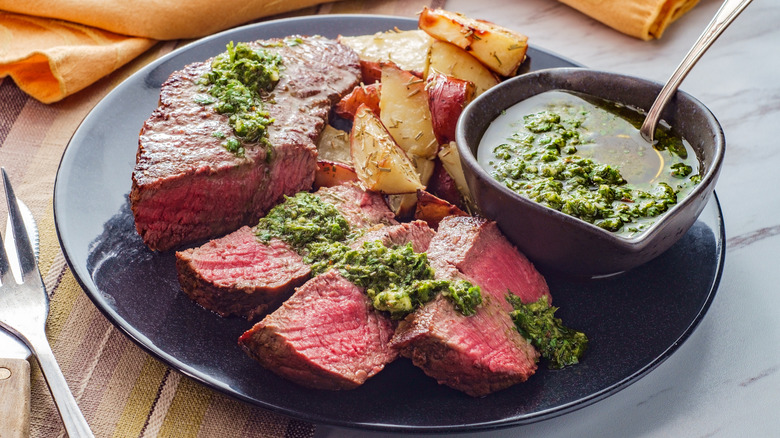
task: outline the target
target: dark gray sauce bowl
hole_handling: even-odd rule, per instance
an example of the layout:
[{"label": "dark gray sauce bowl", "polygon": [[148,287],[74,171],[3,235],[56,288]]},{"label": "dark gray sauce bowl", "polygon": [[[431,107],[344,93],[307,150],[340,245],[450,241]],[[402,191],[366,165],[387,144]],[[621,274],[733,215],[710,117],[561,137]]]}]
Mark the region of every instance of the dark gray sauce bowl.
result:
[{"label": "dark gray sauce bowl", "polygon": [[456,140],[468,186],[479,212],[487,218],[495,220],[505,235],[543,271],[579,277],[588,277],[613,274],[634,268],[660,255],[683,236],[697,219],[714,190],[724,156],[725,142],[721,126],[712,113],[699,100],[679,90],[663,111],[662,118],[680,135],[689,141],[699,160],[702,180],[688,196],[684,198],[644,232],[631,238],[625,238],[520,196],[492,178],[477,161],[477,148],[486,129],[501,112],[518,102],[545,91],[566,90],[580,92],[629,105],[647,111],[661,88],[661,84],[635,77],[580,68],[556,68],[533,72],[510,79],[487,91],[465,108],[458,122]]}]

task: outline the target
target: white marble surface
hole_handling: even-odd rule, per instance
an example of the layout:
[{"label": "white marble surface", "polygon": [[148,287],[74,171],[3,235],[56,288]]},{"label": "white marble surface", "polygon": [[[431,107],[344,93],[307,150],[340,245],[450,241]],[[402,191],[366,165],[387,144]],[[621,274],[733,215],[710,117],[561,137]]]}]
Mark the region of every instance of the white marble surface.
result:
[{"label": "white marble surface", "polygon": [[[634,384],[608,398],[567,415],[526,426],[467,435],[477,437],[515,437],[765,437],[780,436],[780,212],[780,26],[780,0],[755,0],[719,38],[680,87],[700,99],[721,121],[727,140],[726,159],[716,190],[722,206],[727,236],[727,255],[720,287],[710,310],[698,328],[673,356]],[[549,0],[508,0],[496,1],[448,0],[446,8],[499,23],[529,35],[531,43],[594,68],[620,72],[665,81],[722,3],[716,0],[705,0],[669,28],[660,40],[647,42],[624,36],[559,3]],[[382,434],[320,426],[316,437],[378,437]]]}]

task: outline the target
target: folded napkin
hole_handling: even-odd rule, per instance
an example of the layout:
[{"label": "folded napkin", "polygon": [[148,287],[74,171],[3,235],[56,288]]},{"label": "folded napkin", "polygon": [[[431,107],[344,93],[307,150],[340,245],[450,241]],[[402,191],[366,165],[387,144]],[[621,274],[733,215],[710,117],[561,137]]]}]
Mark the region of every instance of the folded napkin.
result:
[{"label": "folded napkin", "polygon": [[697,4],[699,0],[558,0],[625,34],[645,40],[660,38],[666,28],[674,21]]},{"label": "folded napkin", "polygon": [[20,88],[41,102],[48,103],[55,102],[82,89],[115,70],[147,50],[159,40],[194,38],[206,35],[257,19],[311,6],[329,0],[133,0],[0,0],[0,77],[11,76]]}]

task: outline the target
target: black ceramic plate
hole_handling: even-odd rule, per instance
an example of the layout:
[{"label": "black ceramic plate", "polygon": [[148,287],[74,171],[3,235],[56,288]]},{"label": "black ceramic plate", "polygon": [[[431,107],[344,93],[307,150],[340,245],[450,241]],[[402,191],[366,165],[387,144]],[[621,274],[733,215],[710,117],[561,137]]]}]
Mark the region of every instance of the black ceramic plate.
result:
[{"label": "black ceramic plate", "polygon": [[[353,391],[332,392],[305,389],[280,378],[256,364],[237,347],[237,337],[250,326],[243,319],[223,319],[195,305],[178,289],[172,252],[156,253],[149,251],[135,232],[128,201],[139,130],[158,102],[159,87],[172,71],[222,52],[227,42],[279,37],[297,33],[329,36],[366,34],[398,27],[408,29],[416,27],[414,20],[372,16],[317,16],[262,23],[221,33],[193,43],[145,67],[115,89],[93,109],[73,136],[60,164],[55,187],[54,207],[58,236],[73,273],[94,303],[113,324],[157,358],[205,385],[245,401],[287,415],[314,422],[361,428],[400,431],[445,431],[476,430],[534,422],[571,411],[615,393],[651,370],[673,353],[698,324],[711,303],[721,275],[724,252],[724,229],[717,199],[713,199],[693,227],[682,240],[662,256],[635,271],[595,281],[575,282],[553,277],[548,278],[559,316],[572,326],[588,333],[591,347],[580,365],[557,371],[542,369],[527,382],[478,400],[435,383],[405,359],[399,359],[361,387]],[[537,48],[529,49],[530,70],[574,64]]]}]

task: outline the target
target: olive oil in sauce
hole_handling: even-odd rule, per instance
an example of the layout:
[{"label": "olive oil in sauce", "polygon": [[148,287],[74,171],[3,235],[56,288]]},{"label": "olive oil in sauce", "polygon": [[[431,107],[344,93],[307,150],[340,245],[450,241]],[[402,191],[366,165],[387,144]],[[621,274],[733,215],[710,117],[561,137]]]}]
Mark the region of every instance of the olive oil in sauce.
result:
[{"label": "olive oil in sauce", "polygon": [[699,180],[699,163],[690,145],[667,127],[658,125],[655,144],[651,145],[642,138],[638,129],[644,118],[644,114],[627,106],[576,93],[561,91],[549,91],[527,99],[509,108],[493,121],[484,134],[477,151],[478,160],[491,176],[522,196],[596,225],[625,237],[630,237],[642,232],[690,192]]}]

